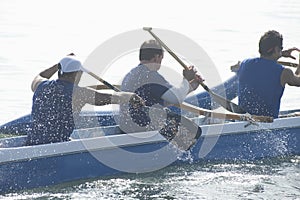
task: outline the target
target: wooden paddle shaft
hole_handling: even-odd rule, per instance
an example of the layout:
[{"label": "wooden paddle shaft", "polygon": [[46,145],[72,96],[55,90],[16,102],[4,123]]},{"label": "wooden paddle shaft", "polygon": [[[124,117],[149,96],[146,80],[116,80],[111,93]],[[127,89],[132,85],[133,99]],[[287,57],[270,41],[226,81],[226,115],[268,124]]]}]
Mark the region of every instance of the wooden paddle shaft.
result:
[{"label": "wooden paddle shaft", "polygon": [[298,64],[290,62],[282,61],[278,61],[279,64],[286,66],[293,67],[297,68],[298,66]]},{"label": "wooden paddle shaft", "polygon": [[231,113],[222,113],[216,112],[209,110],[200,108],[187,103],[181,103],[183,104],[175,105],[175,106],[183,109],[197,114],[200,115],[208,116],[208,117],[224,119],[231,120],[249,121],[264,122],[269,123],[273,122],[273,117],[265,116],[248,115]]},{"label": "wooden paddle shaft", "polygon": [[114,86],[98,76],[92,72],[87,70],[88,69],[84,69],[84,71],[97,80],[101,82],[108,87],[113,90],[117,92],[118,92],[122,91],[118,88]]},{"label": "wooden paddle shaft", "polygon": [[[99,85],[93,85],[85,86],[96,90],[100,90],[111,89],[111,87],[106,86],[108,85],[101,84]],[[120,85],[112,85],[115,87],[120,88]]]},{"label": "wooden paddle shaft", "polygon": [[293,67],[297,68],[300,64],[300,54],[299,52],[298,63],[299,64],[290,62],[282,61],[278,61],[279,64],[286,66]]}]

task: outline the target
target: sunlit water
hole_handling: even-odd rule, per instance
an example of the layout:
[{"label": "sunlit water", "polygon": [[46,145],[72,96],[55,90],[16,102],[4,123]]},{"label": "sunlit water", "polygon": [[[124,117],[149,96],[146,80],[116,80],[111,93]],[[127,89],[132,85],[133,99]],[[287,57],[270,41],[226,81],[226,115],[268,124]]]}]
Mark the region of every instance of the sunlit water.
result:
[{"label": "sunlit water", "polygon": [[[266,30],[276,29],[284,35],[284,48],[296,46],[300,48],[300,2],[296,0],[285,1],[281,0],[228,1],[163,1],[155,0],[150,2],[138,1],[69,1],[63,0],[41,1],[29,0],[25,1],[11,0],[0,0],[0,91],[1,97],[0,112],[0,123],[2,124],[30,112],[32,93],[30,89],[31,82],[35,75],[47,67],[51,66],[68,53],[73,52],[85,58],[98,46],[115,35],[147,26],[170,30],[183,34],[199,44],[208,54],[215,64],[219,72],[218,76],[225,80],[232,75],[228,67],[245,58],[259,56],[257,51],[259,38]],[[82,182],[9,194],[0,198],[9,199],[32,199],[36,198],[65,199],[116,199],[266,199],[300,199],[300,172],[299,157],[260,161],[253,163],[201,163],[171,167],[149,174],[129,175]],[[281,110],[299,108],[300,89],[287,86],[282,102]],[[123,75],[132,67],[138,63],[138,58],[134,56],[127,56],[122,65],[115,65],[115,73],[107,75],[106,79],[111,82]],[[163,64],[176,62],[166,54]],[[205,77],[208,85],[214,77]]]},{"label": "sunlit water", "polygon": [[252,163],[199,163],[191,165],[171,166],[154,173],[146,174],[139,174],[105,178],[59,185],[55,187],[43,188],[5,195],[4,199],[14,198],[25,199],[39,198],[62,199],[299,199],[300,181],[299,173],[300,161],[299,157],[270,160],[264,160]]}]

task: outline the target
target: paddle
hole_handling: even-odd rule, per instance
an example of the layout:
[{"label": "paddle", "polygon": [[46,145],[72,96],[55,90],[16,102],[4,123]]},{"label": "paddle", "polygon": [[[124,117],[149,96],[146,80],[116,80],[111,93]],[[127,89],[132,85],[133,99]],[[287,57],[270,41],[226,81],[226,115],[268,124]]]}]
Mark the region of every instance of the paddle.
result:
[{"label": "paddle", "polygon": [[[106,85],[100,84],[102,85],[93,85],[85,86],[96,90],[99,90],[112,89]],[[121,86],[119,85],[113,85],[113,86],[118,88]]]},{"label": "paddle", "polygon": [[[265,123],[273,122],[273,118],[271,117],[265,116],[249,115],[245,114],[227,113],[222,113],[209,110],[197,107],[191,104],[185,103],[184,101],[184,103],[176,105],[172,105],[174,106],[199,115],[203,115],[208,117],[224,119],[229,120],[249,121],[254,122],[267,122]],[[97,90],[106,89],[110,89],[112,88],[105,85],[95,85],[91,86],[87,86]],[[120,85],[112,85],[116,88],[120,87]]]},{"label": "paddle", "polygon": [[[186,151],[190,149],[196,142],[200,136],[201,136],[202,132],[201,128],[195,123],[186,117],[180,115],[169,111],[167,113],[167,121],[164,126],[159,130],[160,134],[164,136],[168,141],[175,145],[178,149]],[[110,88],[117,92],[121,92],[122,91],[118,88],[109,83],[92,72],[87,70],[88,69],[84,69],[84,71]],[[180,121],[178,125],[173,123],[175,122],[173,121]],[[175,129],[175,134],[170,135],[170,131],[174,132]],[[154,110],[159,108],[152,108],[151,106],[151,110],[157,112]],[[158,113],[161,113],[161,110],[157,110]]]},{"label": "paddle", "polygon": [[[244,114],[246,113],[241,107],[230,101],[226,99],[221,96],[216,94],[208,88],[209,87],[202,82],[200,82],[200,85],[212,96],[214,100],[227,110],[234,113]],[[153,29],[150,27],[144,27],[143,30],[147,31],[164,47],[168,52],[184,69],[188,69],[188,68],[182,60],[169,48],[151,31]]]},{"label": "paddle", "polygon": [[278,61],[279,64],[286,66],[293,67],[297,68],[298,66],[298,64],[297,63],[293,63],[284,61]]},{"label": "paddle", "polygon": [[[277,61],[277,63],[278,63],[285,66],[293,67],[297,68],[299,66],[297,65],[299,64],[290,62],[284,61]],[[231,70],[233,71],[237,71],[240,66],[240,63],[242,62],[238,61],[238,63],[234,65],[231,66]]]},{"label": "paddle", "polygon": [[227,113],[222,113],[216,112],[209,110],[201,108],[195,106],[184,102],[185,103],[183,103],[179,105],[175,105],[175,106],[194,113],[199,115],[203,115],[208,117],[224,119],[231,120],[247,121],[252,122],[264,122],[269,123],[273,122],[273,117],[265,116],[261,116],[245,114]]},{"label": "paddle", "polygon": [[[278,61],[276,62],[282,65],[290,67],[293,67],[297,68],[299,66],[297,65],[299,64],[290,62],[284,61]],[[231,66],[231,70],[233,71],[237,71],[239,69],[240,65],[241,62],[239,60],[238,63],[234,65]]]},{"label": "paddle", "polygon": [[87,70],[87,69],[84,68],[84,71],[97,80],[101,82],[109,88],[117,92],[118,92],[122,91],[118,88],[114,86],[98,76],[92,72]]}]

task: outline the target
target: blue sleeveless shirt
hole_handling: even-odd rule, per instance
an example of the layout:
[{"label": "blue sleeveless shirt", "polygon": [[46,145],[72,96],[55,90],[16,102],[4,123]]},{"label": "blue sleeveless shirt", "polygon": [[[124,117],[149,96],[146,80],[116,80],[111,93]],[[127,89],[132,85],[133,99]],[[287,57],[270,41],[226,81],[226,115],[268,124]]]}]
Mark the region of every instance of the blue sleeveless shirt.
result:
[{"label": "blue sleeveless shirt", "polygon": [[68,141],[70,135],[73,131],[75,126],[74,123],[74,117],[79,116],[80,111],[83,105],[79,105],[77,108],[72,105],[72,99],[74,87],[77,88],[81,88],[71,83],[66,81],[56,80],[46,81],[40,83],[34,94],[33,99],[31,116],[33,125],[32,130],[28,135],[27,140],[27,145],[50,143],[57,142]]},{"label": "blue sleeveless shirt", "polygon": [[239,105],[247,112],[254,115],[258,115],[271,116],[277,118],[279,114],[281,98],[285,88],[281,86],[281,74],[284,68],[281,65],[274,61],[261,58],[254,58],[245,60],[241,63],[240,68],[238,72],[238,76],[239,84],[238,91]]}]

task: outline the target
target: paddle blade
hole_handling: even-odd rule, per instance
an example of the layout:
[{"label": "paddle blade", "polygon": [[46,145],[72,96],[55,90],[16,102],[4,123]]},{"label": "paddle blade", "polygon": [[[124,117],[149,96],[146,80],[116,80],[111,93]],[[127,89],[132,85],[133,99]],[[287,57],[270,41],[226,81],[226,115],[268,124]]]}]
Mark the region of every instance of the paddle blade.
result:
[{"label": "paddle blade", "polygon": [[195,144],[199,138],[201,136],[202,132],[201,128],[195,123],[189,119],[185,117],[175,113],[168,111],[167,115],[167,119],[164,125],[159,131],[159,133],[165,137],[168,141],[174,145],[179,149],[184,151],[188,151]]},{"label": "paddle blade", "polygon": [[125,123],[126,132],[135,132],[139,126],[145,130],[158,130],[161,135],[163,136],[171,143],[179,149],[185,151],[189,150],[195,143],[201,135],[202,132],[200,127],[195,123],[189,119],[185,117],[171,111],[171,109],[152,106],[153,107],[145,106],[139,106],[129,105],[129,112],[131,123],[133,122],[133,124],[129,125],[129,122]]}]

